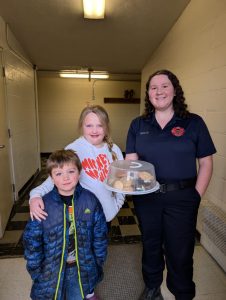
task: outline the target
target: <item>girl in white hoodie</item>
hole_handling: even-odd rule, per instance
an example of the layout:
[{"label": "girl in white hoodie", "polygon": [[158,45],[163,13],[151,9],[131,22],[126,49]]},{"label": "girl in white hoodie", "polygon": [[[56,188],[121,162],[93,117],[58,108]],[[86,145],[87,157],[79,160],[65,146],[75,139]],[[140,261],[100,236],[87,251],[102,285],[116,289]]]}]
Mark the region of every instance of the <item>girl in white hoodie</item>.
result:
[{"label": "girl in white hoodie", "polygon": [[[105,109],[98,105],[86,106],[81,113],[79,120],[79,128],[82,136],[77,139],[65,147],[65,149],[70,149],[76,152],[79,157],[82,164],[82,169],[80,177],[80,182],[83,187],[93,192],[97,197],[102,205],[107,222],[110,222],[117,214],[124,202],[124,197],[122,194],[114,193],[106,189],[103,183],[108,173],[110,163],[111,163],[115,160],[123,160],[123,156],[121,151],[117,145],[113,144],[109,136],[110,124],[108,115]],[[45,219],[46,215],[41,197],[53,189],[53,182],[49,176],[41,185],[33,189],[30,193],[30,210],[31,218],[34,218],[38,220]]]}]

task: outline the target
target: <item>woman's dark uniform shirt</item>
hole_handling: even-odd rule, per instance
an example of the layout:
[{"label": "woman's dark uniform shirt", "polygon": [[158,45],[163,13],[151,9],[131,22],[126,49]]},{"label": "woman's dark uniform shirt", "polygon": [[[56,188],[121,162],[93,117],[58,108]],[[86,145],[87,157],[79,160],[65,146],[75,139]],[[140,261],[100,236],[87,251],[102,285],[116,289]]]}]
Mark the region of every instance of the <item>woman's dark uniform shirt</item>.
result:
[{"label": "woman's dark uniform shirt", "polygon": [[137,153],[140,160],[146,161],[153,164],[155,168],[156,177],[159,182],[168,182],[197,177],[196,160],[198,158],[202,158],[214,154],[216,150],[206,125],[201,117],[195,114],[191,114],[185,119],[178,117],[174,115],[170,122],[162,129],[156,121],[154,113],[152,113],[149,118],[139,117],[133,120],[131,124],[128,132],[126,148],[126,153]]}]

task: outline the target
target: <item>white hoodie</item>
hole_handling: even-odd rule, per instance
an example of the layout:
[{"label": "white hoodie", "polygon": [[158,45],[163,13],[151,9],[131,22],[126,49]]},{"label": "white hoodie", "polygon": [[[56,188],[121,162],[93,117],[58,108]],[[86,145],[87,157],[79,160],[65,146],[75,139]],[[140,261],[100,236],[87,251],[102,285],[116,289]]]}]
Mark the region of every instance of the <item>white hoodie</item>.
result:
[{"label": "white hoodie", "polygon": [[[66,150],[70,149],[76,152],[82,164],[82,169],[79,181],[82,186],[87,189],[94,193],[99,200],[102,205],[105,216],[107,221],[111,221],[115,217],[122,206],[124,202],[124,195],[117,193],[113,193],[105,188],[103,182],[107,175],[109,169],[109,165],[113,162],[112,154],[109,150],[106,142],[102,147],[99,148],[89,143],[84,137],[80,137],[70,144],[65,147]],[[53,189],[53,184],[50,175],[41,185],[33,189],[30,193],[30,199],[37,197],[43,197],[47,193]],[[112,150],[116,153],[118,160],[123,160],[123,156],[121,151],[118,146],[114,144]]]}]

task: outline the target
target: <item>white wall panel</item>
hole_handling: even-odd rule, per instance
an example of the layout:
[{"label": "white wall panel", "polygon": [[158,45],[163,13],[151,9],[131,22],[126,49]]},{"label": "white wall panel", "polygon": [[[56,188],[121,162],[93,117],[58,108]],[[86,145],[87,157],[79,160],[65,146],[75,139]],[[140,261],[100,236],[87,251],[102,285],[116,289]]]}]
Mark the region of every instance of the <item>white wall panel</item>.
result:
[{"label": "white wall panel", "polygon": [[10,141],[11,145],[11,151],[15,189],[16,198],[18,192],[37,170],[39,165],[38,156],[38,141],[37,132],[36,107],[35,92],[34,71],[31,65],[30,65],[8,50],[4,50],[6,82],[6,96],[8,112],[8,125],[11,133],[11,137]]}]

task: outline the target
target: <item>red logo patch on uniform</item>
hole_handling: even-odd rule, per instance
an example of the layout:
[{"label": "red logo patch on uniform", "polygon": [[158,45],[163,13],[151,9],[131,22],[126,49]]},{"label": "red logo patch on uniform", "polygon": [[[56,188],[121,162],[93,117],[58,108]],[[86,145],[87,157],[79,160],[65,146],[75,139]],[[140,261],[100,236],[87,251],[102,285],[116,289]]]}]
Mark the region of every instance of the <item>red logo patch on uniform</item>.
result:
[{"label": "red logo patch on uniform", "polygon": [[181,127],[177,126],[179,127],[176,127],[172,128],[171,133],[175,136],[179,137],[184,135],[185,133],[185,129]]}]

